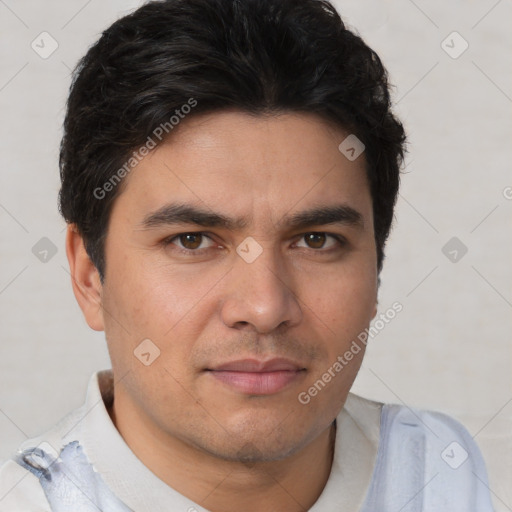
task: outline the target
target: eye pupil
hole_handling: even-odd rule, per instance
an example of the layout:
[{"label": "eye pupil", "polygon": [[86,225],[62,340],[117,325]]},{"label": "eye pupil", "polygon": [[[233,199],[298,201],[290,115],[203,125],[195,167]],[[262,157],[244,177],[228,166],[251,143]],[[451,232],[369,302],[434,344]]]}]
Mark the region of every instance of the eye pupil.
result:
[{"label": "eye pupil", "polygon": [[183,246],[188,249],[195,249],[200,246],[201,242],[201,239],[202,235],[197,233],[188,233],[190,234],[186,234],[180,235],[180,240]]},{"label": "eye pupil", "polygon": [[307,233],[309,234],[305,235],[307,244],[311,246],[309,247],[316,248],[321,248],[325,243],[325,241],[326,235],[322,233]]}]

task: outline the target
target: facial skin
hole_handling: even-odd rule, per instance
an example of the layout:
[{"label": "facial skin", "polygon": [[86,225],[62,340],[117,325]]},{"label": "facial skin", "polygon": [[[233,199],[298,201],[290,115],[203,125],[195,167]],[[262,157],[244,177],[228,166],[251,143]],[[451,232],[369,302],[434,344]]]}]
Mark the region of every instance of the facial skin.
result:
[{"label": "facial skin", "polygon": [[[300,403],[297,396],[315,383],[350,346],[376,313],[377,291],[377,267],[371,199],[362,156],[350,162],[337,148],[348,134],[313,115],[250,116],[239,112],[224,112],[186,118],[165,143],[158,146],[127,176],[113,207],[105,246],[106,270],[103,284],[84,250],[81,236],[69,227],[67,245],[75,295],[91,328],[105,331],[116,383],[112,420],[133,452],[162,480],[211,511],[305,510],[312,506],[320,494],[330,473],[332,424],[344,403],[360,366],[364,349],[306,405]],[[234,219],[245,219],[245,226],[210,226],[182,222],[171,224],[154,213],[171,204],[186,205]],[[355,210],[361,219],[290,227],[291,216],[314,209],[341,206]],[[222,365],[243,359],[262,364],[278,357],[287,361],[289,368],[263,376],[236,364],[223,373]],[[159,348],[161,355],[146,367],[133,352],[147,338]],[[258,245],[263,252],[250,264],[241,255],[255,256]],[[207,236],[180,236],[200,231]]]}]

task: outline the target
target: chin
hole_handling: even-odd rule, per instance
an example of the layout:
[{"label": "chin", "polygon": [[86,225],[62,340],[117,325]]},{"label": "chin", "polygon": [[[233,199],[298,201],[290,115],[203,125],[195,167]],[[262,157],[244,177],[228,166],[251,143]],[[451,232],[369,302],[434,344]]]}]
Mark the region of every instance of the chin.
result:
[{"label": "chin", "polygon": [[275,424],[271,425],[267,422],[263,425],[257,425],[257,419],[250,424],[246,422],[237,424],[235,428],[226,429],[225,436],[217,437],[214,444],[202,448],[216,457],[235,462],[250,464],[261,462],[279,461],[290,457],[316,438],[322,429],[313,427],[303,432],[293,429],[293,424],[286,423],[281,419]]},{"label": "chin", "polygon": [[229,461],[250,464],[283,460],[292,455],[299,450],[301,446],[292,445],[284,446],[277,441],[275,443],[267,438],[264,441],[252,440],[238,446],[231,445],[223,449],[220,447],[210,453],[214,456]]}]

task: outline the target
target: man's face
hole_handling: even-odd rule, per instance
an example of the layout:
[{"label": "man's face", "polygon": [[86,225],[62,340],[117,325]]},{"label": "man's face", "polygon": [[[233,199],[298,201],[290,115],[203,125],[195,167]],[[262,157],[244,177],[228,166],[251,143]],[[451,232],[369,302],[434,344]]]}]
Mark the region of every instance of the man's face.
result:
[{"label": "man's face", "polygon": [[[347,135],[314,115],[288,114],[277,117],[254,117],[233,111],[186,118],[172,136],[141,161],[128,177],[112,211],[105,248],[106,270],[102,291],[103,322],[116,379],[126,375],[116,386],[116,397],[123,395],[122,405],[144,421],[160,438],[170,438],[219,457],[230,459],[277,460],[296,452],[326,430],[340,411],[361,364],[363,349],[305,405],[298,400],[346,351],[375,314],[377,287],[376,257],[371,200],[364,165],[364,155],[351,162],[337,148]],[[134,354],[141,341],[149,339],[161,352],[147,367]],[[208,216],[189,215],[190,209],[202,210]],[[146,342],[151,357],[155,355],[152,345]],[[319,209],[331,209],[322,219]],[[231,223],[217,222],[223,216]]]}]

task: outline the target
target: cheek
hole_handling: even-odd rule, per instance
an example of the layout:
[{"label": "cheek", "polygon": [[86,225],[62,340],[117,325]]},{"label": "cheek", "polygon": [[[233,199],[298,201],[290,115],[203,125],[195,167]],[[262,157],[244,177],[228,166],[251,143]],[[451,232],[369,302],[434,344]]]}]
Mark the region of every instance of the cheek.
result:
[{"label": "cheek", "polygon": [[300,296],[311,315],[315,316],[329,328],[331,332],[342,339],[356,335],[367,327],[373,316],[377,295],[376,279],[373,272],[369,271],[366,275],[347,272],[340,272],[323,276],[309,277],[302,281]]},{"label": "cheek", "polygon": [[112,284],[106,297],[108,303],[138,335],[144,335],[150,333],[155,336],[163,337],[171,331],[197,306],[198,300],[204,292],[205,285],[198,280],[191,279],[184,275],[158,268],[146,268],[131,272],[127,269],[112,277]]},{"label": "cheek", "polygon": [[[193,274],[189,271],[181,272],[160,265],[152,268],[139,268],[138,272],[127,273],[119,269],[119,273],[112,275],[104,297],[105,308],[110,314],[105,314],[106,320],[105,331],[114,365],[114,358],[119,367],[141,370],[139,361],[134,357],[134,353],[143,340],[149,339],[160,351],[159,356],[151,366],[163,365],[179,377],[183,378],[186,366],[184,362],[189,361],[197,339],[199,339],[207,324],[215,313],[215,306],[213,290],[218,277],[198,272]],[[163,373],[163,378],[170,376]]]}]

